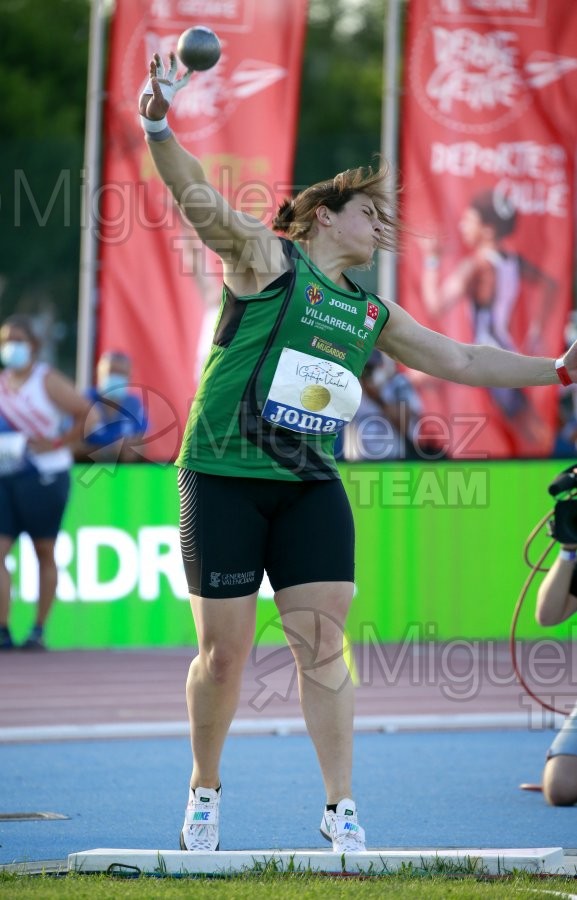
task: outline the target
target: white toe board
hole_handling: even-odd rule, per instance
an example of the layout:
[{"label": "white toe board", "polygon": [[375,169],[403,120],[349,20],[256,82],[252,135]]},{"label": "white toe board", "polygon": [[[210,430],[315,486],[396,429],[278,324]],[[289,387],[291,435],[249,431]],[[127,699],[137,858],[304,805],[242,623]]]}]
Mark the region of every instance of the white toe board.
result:
[{"label": "white toe board", "polygon": [[437,849],[373,849],[360,853],[341,854],[323,850],[254,850],[206,852],[200,851],[117,849],[104,848],[77,852],[68,856],[68,871],[86,872],[130,872],[154,875],[223,875],[244,872],[257,868],[274,867],[279,871],[360,872],[375,874],[394,872],[409,865],[420,871],[445,865],[450,872],[452,866],[465,867],[470,873],[498,875],[520,870],[531,873],[575,874],[574,858],[566,858],[561,848],[495,849],[469,848]]}]

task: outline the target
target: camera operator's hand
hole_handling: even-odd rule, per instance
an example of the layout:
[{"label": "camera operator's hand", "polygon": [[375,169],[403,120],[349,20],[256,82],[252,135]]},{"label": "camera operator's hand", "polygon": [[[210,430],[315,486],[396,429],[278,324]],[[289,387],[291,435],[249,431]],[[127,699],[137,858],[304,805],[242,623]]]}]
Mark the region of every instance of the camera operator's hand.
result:
[{"label": "camera operator's hand", "polygon": [[545,626],[552,626],[564,621],[577,612],[577,598],[574,594],[575,590],[573,584],[575,571],[577,564],[577,543],[568,543],[562,542],[557,558],[549,570],[539,589],[535,614],[538,624]]},{"label": "camera operator's hand", "polygon": [[577,500],[572,499],[556,501],[553,518],[549,520],[549,534],[563,547],[572,548],[577,546]]}]

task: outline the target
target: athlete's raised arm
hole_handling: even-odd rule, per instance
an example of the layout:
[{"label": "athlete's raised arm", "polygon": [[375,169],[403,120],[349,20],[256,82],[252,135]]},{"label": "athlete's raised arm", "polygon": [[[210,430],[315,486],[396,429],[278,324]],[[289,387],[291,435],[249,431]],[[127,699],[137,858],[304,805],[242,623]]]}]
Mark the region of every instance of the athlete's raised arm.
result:
[{"label": "athlete's raised arm", "polygon": [[157,171],[190,223],[194,226],[201,240],[222,258],[226,282],[239,294],[261,290],[277,275],[286,269],[287,265],[283,255],[281,242],[273,231],[255,217],[232,208],[220,192],[209,181],[199,159],[185,149],[172,134],[166,116],[174,95],[188,84],[192,73],[188,72],[180,78],[176,78],[177,66],[176,57],[170,53],[170,68],[166,72],[159,55],[155,54],[149,66],[150,79],[139,101],[139,109],[150,152]]}]

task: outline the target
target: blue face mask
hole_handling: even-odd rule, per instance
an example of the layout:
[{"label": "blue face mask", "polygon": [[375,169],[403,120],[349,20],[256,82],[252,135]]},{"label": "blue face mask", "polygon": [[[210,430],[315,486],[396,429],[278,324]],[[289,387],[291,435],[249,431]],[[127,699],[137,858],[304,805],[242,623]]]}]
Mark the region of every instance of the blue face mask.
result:
[{"label": "blue face mask", "polygon": [[32,353],[30,345],[24,341],[7,341],[0,347],[0,360],[3,366],[10,369],[24,369],[28,367],[32,358]]},{"label": "blue face mask", "polygon": [[124,375],[115,373],[109,373],[102,381],[99,387],[100,392],[107,398],[112,399],[119,399],[126,395],[129,382],[128,377]]}]

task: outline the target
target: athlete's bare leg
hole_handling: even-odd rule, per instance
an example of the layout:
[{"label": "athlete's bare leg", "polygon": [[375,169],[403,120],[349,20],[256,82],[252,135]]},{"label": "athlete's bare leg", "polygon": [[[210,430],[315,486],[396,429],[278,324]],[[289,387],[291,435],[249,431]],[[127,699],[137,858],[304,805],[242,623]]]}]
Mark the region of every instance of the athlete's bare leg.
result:
[{"label": "athlete's bare leg", "polygon": [[220,784],[219,764],[225,739],[238,704],[243,669],[254,639],[256,600],[257,594],[231,599],[213,599],[191,596],[191,605],[198,638],[199,653],[191,663],[186,688],[193,757],[191,787],[217,788]]},{"label": "athlete's bare leg", "polygon": [[348,582],[320,582],[291,587],[278,591],[275,596],[275,601],[282,617],[286,635],[297,665],[300,699],[307,727],[316,749],[326,789],[327,803],[334,804],[351,795],[354,689],[343,655],[344,626],[355,586]]}]

